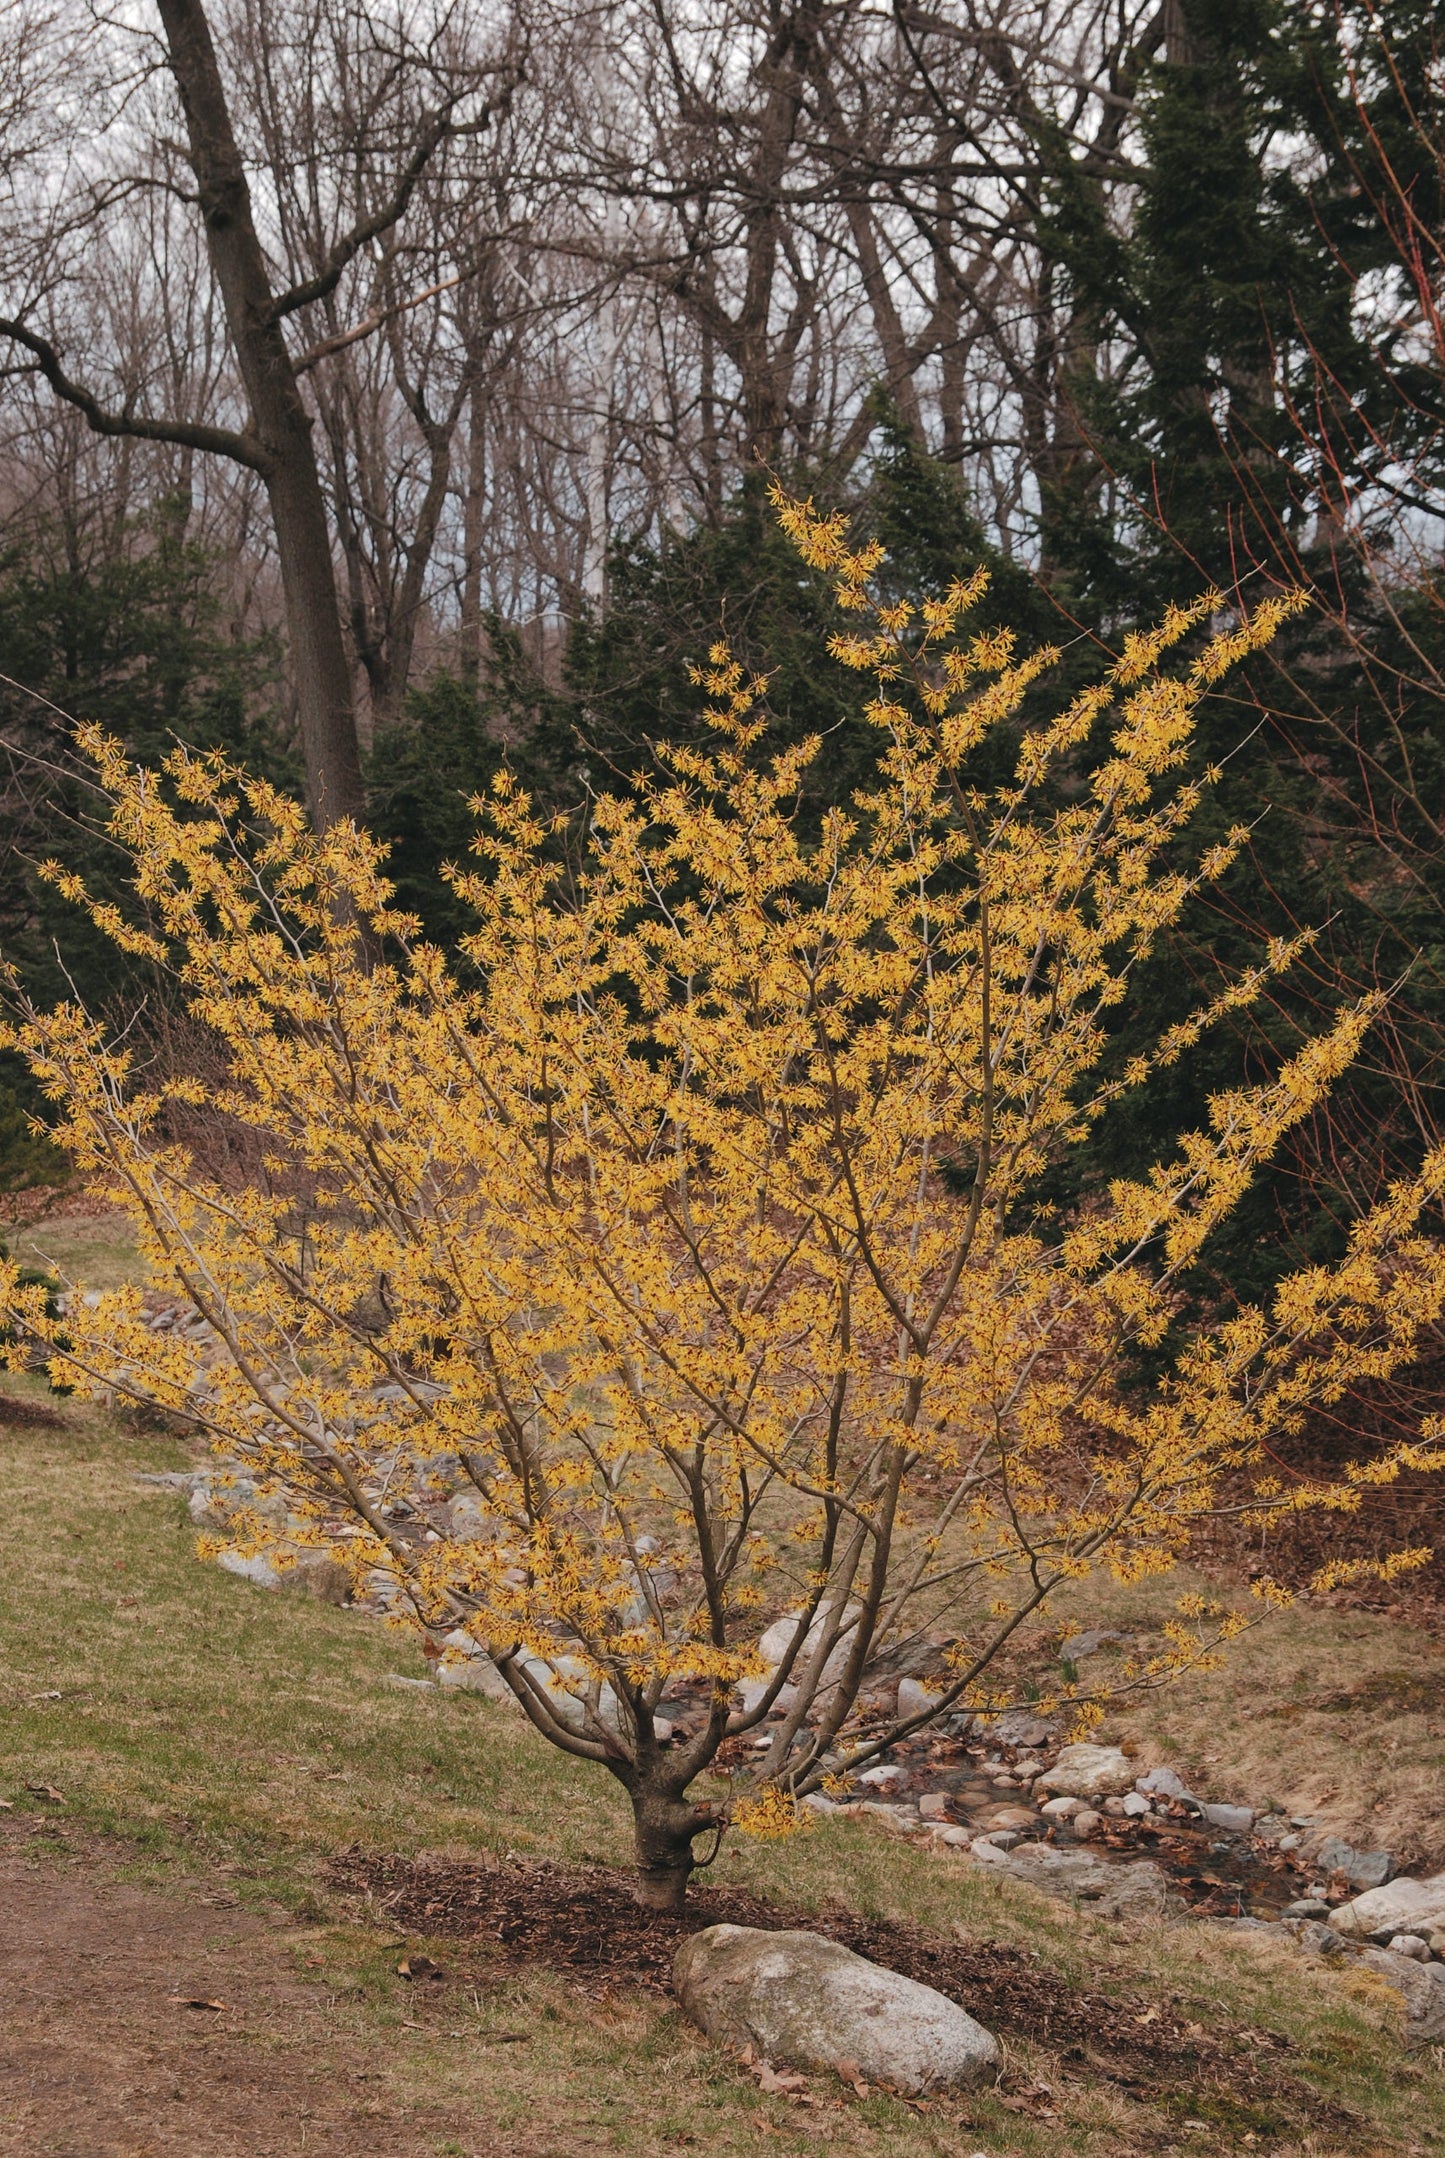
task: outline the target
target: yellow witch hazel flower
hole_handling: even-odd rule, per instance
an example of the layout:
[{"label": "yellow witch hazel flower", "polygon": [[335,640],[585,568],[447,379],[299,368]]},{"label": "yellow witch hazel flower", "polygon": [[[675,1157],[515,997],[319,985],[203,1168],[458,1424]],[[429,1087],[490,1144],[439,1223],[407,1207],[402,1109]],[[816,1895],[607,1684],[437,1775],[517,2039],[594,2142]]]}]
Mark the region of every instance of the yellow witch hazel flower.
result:
[{"label": "yellow witch hazel flower", "polygon": [[[1203,1521],[1242,1504],[1260,1530],[1308,1507],[1358,1508],[1377,1482],[1445,1460],[1438,1425],[1315,1483],[1281,1485],[1268,1448],[1313,1403],[1400,1368],[1445,1308],[1441,1150],[1355,1226],[1346,1254],[1163,1352],[1202,1241],[1358,1052],[1378,1005],[1349,1007],[1270,1076],[1221,1091],[1153,1168],[1057,1219],[1049,1178],[1103,1112],[1277,980],[1304,945],[1283,942],[1116,1072],[1103,1055],[1140,960],[1243,841],[1215,841],[1188,867],[1187,824],[1210,781],[1190,774],[1199,700],[1302,601],[1279,596],[1211,638],[1217,595],[1169,615],[1051,715],[1048,653],[980,620],[981,572],[916,605],[876,594],[880,549],[778,491],[779,521],[840,604],[833,654],[856,671],[879,754],[867,788],[811,832],[798,819],[799,780],[821,745],[769,746],[765,686],[719,641],[696,671],[711,730],[626,796],[596,800],[564,881],[550,825],[507,772],[479,804],[476,859],[453,878],[475,921],[456,965],[394,908],[381,850],[347,824],[313,836],[296,804],[216,757],[176,752],[159,772],[135,770],[99,729],[81,735],[135,873],[133,909],[60,885],[119,944],[169,968],[208,1047],[208,1105],[265,1171],[244,1185],[171,1136],[169,1105],[198,1099],[195,1071],[164,1075],[72,1002],[40,1011],[14,991],[5,1046],[27,1057],[80,1171],[132,1213],[149,1270],[209,1326],[155,1333],[134,1289],[54,1305],[5,1263],[3,1356],[185,1415],[359,1579],[382,1576],[425,1639],[484,1651],[539,1734],[618,1780],[633,1804],[642,1900],[676,1906],[704,1831],[786,1832],[809,1792],[839,1790],[899,1729],[859,1715],[881,1657],[919,1635],[946,1641],[932,1714],[1014,1705],[1002,1674],[1050,1657],[1051,1598],[1098,1570],[1159,1590]],[[1189,1603],[1163,1615],[1159,1651],[1123,1667],[1115,1688],[1145,1690],[1209,1659],[1282,1593],[1270,1587],[1237,1612]],[[1081,1730],[1098,1724],[1104,1692],[1072,1679],[1062,1695]],[[270,1508],[247,1513],[247,1548],[268,1549]]]}]

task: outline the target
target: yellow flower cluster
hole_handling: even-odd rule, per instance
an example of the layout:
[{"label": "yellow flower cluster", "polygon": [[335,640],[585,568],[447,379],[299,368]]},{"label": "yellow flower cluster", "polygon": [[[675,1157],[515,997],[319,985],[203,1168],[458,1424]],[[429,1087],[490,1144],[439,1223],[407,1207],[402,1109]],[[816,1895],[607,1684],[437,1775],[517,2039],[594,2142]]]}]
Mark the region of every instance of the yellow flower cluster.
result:
[{"label": "yellow flower cluster", "polygon": [[[428,1635],[460,1627],[489,1649],[541,1731],[619,1774],[651,1826],[728,1742],[773,1717],[750,1823],[771,1832],[842,1751],[868,1658],[920,1630],[952,1638],[948,1699],[997,1709],[1000,1653],[1017,1654],[1056,1589],[1106,1565],[1123,1581],[1167,1574],[1204,1518],[1242,1492],[1262,1524],[1309,1505],[1355,1505],[1369,1482],[1442,1459],[1438,1432],[1360,1463],[1331,1486],[1273,1484],[1266,1444],[1310,1403],[1397,1368],[1445,1306],[1445,1261],[1433,1227],[1445,1165],[1437,1154],[1356,1228],[1345,1257],[1191,1338],[1152,1387],[1119,1383],[1132,1348],[1161,1341],[1202,1240],[1353,1057],[1376,1006],[1364,1000],[1263,1083],[1219,1094],[1168,1159],[1057,1225],[1039,1182],[1117,1099],[1262,990],[1299,950],[1285,944],[1117,1077],[1102,1076],[1108,1025],[1139,961],[1243,836],[1178,867],[1201,782],[1183,777],[1201,696],[1300,602],[1286,595],[1211,636],[1218,595],[1171,613],[1060,713],[1037,715],[1050,655],[964,626],[985,592],[978,575],[918,608],[874,599],[877,547],[850,550],[842,522],[779,496],[781,522],[857,623],[831,649],[876,680],[879,768],[868,791],[809,838],[796,817],[799,779],[819,744],[768,751],[764,688],[719,644],[700,671],[713,740],[666,756],[660,778],[594,806],[581,874],[563,887],[546,823],[505,773],[479,808],[477,861],[453,874],[476,919],[459,969],[395,912],[378,848],[346,825],[314,836],[295,804],[215,758],[173,754],[161,775],[135,771],[97,730],[82,736],[135,867],[136,921],[92,904],[102,930],[172,967],[226,1077],[204,1106],[255,1141],[265,1171],[240,1188],[170,1136],[169,1105],[202,1099],[193,1078],[152,1076],[76,1005],[23,1013],[6,1040],[30,1059],[80,1169],[132,1211],[151,1270],[207,1318],[221,1354],[151,1328],[134,1289],[73,1301],[62,1323],[8,1273],[15,1356],[41,1348],[68,1384],[126,1391],[191,1417],[355,1570],[392,1579]],[[1183,1614],[1132,1684],[1152,1685],[1211,1654],[1244,1620]],[[1002,727],[1018,740],[1009,783],[984,789],[969,760]],[[661,1749],[653,1722],[681,1687],[695,1702],[687,1743]],[[1098,1695],[1062,1686],[1086,1726]]]}]

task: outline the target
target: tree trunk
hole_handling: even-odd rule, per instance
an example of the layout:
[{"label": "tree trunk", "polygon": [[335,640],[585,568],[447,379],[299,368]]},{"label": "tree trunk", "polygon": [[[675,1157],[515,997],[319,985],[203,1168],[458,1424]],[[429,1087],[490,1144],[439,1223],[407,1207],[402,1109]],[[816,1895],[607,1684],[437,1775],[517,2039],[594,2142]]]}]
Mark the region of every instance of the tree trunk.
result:
[{"label": "tree trunk", "polygon": [[633,1786],[631,1793],[638,1869],[636,1899],[642,1908],[660,1912],[681,1913],[687,1885],[694,1863],[692,1847],[694,1836],[718,1824],[715,1809],[689,1803],[673,1790],[658,1787],[644,1780]]},{"label": "tree trunk", "polygon": [[262,471],[274,522],[312,819],[319,830],[346,816],[360,820],[365,806],[354,714],[351,670],[341,632],[329,526],[307,414],[284,338],[254,221],[245,169],[235,138],[216,55],[201,0],[157,0],[172,69],[182,101],[207,244],[251,410],[254,430],[267,456]]}]

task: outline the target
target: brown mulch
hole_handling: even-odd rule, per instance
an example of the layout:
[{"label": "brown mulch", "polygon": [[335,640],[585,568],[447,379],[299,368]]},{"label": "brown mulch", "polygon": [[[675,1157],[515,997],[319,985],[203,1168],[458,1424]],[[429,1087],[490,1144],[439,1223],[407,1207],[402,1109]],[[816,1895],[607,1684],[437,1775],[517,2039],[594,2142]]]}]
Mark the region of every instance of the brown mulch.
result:
[{"label": "brown mulch", "polygon": [[333,1861],[329,1878],[345,1896],[363,1901],[381,1922],[418,1935],[484,1943],[508,1966],[543,1965],[607,1987],[632,1986],[670,1994],[673,1958],[682,1939],[712,1924],[729,1923],[769,1930],[806,1929],[946,1994],[998,2035],[1039,2044],[1109,2082],[1127,2095],[1144,2099],[1200,2088],[1226,2094],[1237,2103],[1283,2106],[1325,2128],[1359,2124],[1282,2068],[1292,2042],[1281,2033],[1231,2025],[1206,2031],[1162,1997],[1116,1996],[1077,1986],[1049,1970],[1031,1953],[997,1942],[953,1938],[909,1922],[868,1917],[834,1906],[813,1913],[769,1903],[740,1888],[692,1887],[683,1915],[648,1913],[633,1901],[631,1877],[620,1870],[534,1861],[471,1863],[370,1854],[355,1846]]},{"label": "brown mulch", "polygon": [[66,1418],[55,1409],[40,1401],[16,1396],[0,1389],[0,1428],[25,1429],[49,1429],[62,1430],[68,1428]]}]

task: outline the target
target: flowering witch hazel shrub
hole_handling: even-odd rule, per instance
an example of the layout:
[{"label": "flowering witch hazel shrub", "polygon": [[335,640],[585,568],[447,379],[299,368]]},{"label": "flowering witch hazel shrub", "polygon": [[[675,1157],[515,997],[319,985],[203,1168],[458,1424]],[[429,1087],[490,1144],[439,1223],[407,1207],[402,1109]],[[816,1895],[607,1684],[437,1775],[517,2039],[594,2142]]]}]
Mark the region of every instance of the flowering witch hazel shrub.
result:
[{"label": "flowering witch hazel shrub", "polygon": [[[72,1300],[62,1320],[8,1269],[11,1346],[80,1390],[115,1389],[188,1415],[362,1579],[383,1569],[430,1646],[460,1628],[487,1652],[541,1734],[617,1777],[632,1799],[642,1900],[675,1906],[694,1862],[693,1838],[732,1817],[774,1833],[806,1793],[951,1706],[1005,1706],[999,1671],[1046,1621],[1051,1596],[1102,1566],[1124,1581],[1167,1576],[1201,1522],[1226,1502],[1264,1524],[1307,1506],[1355,1507],[1366,1485],[1442,1460],[1436,1428],[1323,1482],[1278,1482],[1267,1445],[1311,1404],[1398,1367],[1445,1305],[1445,1257],[1436,1240],[1445,1153],[1355,1225],[1344,1257],[1163,1351],[1182,1277],[1255,1171],[1355,1056],[1377,1004],[1352,1005],[1267,1081],[1212,1097],[1166,1160],[1060,1220],[1038,1196],[1043,1173],[1086,1142],[1094,1119],[1292,963],[1286,943],[1120,1072],[1105,1076],[1106,1027],[1139,959],[1244,836],[1175,867],[1203,784],[1182,776],[1199,699],[1299,603],[1274,597],[1225,635],[1207,635],[1216,594],[1129,641],[1108,674],[1043,723],[1023,722],[1056,655],[967,629],[982,577],[918,608],[876,599],[877,548],[850,551],[841,523],[779,496],[779,514],[804,559],[833,578],[843,623],[832,650],[871,681],[877,774],[852,807],[805,834],[794,806],[815,743],[769,751],[762,685],[718,646],[697,679],[709,700],[710,744],[673,752],[633,796],[596,802],[575,866],[505,773],[478,809],[477,862],[453,873],[476,924],[454,962],[393,910],[378,848],[347,825],[314,836],[295,805],[215,758],[175,753],[161,774],[130,768],[100,731],[82,733],[143,904],[90,911],[119,943],[173,969],[226,1074],[209,1105],[249,1133],[265,1170],[238,1190],[172,1137],[171,1105],[201,1099],[195,1079],[149,1076],[82,1008],[16,1009],[7,1040],[30,1060],[78,1167],[131,1211],[152,1272],[209,1320],[220,1354],[149,1328],[135,1288]],[[937,1706],[860,1737],[859,1694],[871,1663],[924,1634],[951,1643]],[[1184,1602],[1117,1686],[1152,1687],[1213,1654],[1250,1616]],[[986,787],[973,769],[1007,740],[1013,769]],[[1135,1348],[1153,1347],[1153,1382],[1120,1383]],[[658,1723],[681,1692],[694,1712],[667,1744]],[[1085,1729],[1104,1696],[1063,1686]]]}]

